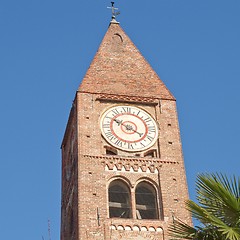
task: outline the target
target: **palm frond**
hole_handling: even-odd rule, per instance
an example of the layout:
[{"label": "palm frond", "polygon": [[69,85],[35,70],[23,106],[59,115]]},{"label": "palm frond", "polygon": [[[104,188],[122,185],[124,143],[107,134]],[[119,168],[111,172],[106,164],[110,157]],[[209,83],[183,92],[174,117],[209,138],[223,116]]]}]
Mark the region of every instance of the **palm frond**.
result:
[{"label": "palm frond", "polygon": [[170,236],[174,237],[173,239],[212,240],[240,240],[240,178],[233,177],[229,179],[223,174],[199,174],[196,182],[197,198],[198,204],[190,200],[186,202],[186,207],[191,213],[193,217],[202,223],[201,227],[192,227],[177,219],[169,228]]},{"label": "palm frond", "polygon": [[213,228],[208,226],[202,227],[192,227],[178,219],[176,219],[173,224],[169,227],[169,236],[171,237],[170,240],[190,239],[193,240],[222,240],[225,238],[222,238],[222,237],[217,230]]},{"label": "palm frond", "polygon": [[208,174],[202,174],[198,176],[196,186],[197,184],[197,199],[199,203],[202,207],[221,219],[227,223],[237,222],[239,218],[240,208],[240,204],[238,196],[238,190],[239,186],[233,186],[237,181],[233,179],[228,180],[226,176],[222,175]]}]

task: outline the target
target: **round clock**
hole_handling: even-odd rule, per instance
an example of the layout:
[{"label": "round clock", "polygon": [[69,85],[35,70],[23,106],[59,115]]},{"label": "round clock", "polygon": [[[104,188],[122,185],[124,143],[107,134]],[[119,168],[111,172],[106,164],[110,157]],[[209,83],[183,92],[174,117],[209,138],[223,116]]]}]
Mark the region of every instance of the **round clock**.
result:
[{"label": "round clock", "polygon": [[102,134],[108,143],[115,147],[126,151],[133,152],[145,150],[151,147],[156,141],[158,137],[158,130],[157,125],[154,119],[147,112],[140,108],[132,106],[124,105],[117,105],[106,110],[102,115],[100,121],[100,125]]}]

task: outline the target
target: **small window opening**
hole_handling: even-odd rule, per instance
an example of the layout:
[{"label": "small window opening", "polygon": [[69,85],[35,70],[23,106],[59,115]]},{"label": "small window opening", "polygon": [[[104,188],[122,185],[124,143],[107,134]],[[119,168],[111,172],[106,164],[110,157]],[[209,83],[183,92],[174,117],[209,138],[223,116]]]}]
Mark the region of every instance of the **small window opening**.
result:
[{"label": "small window opening", "polygon": [[143,182],[139,184],[136,189],[136,211],[137,219],[157,219],[158,217],[157,203],[157,199],[156,192],[153,186],[152,187],[149,183]]},{"label": "small window opening", "polygon": [[106,155],[118,155],[116,153],[111,150],[107,149],[106,150]]},{"label": "small window opening", "polygon": [[157,157],[156,156],[156,150],[150,150],[144,153],[144,157],[153,158]]},{"label": "small window opening", "polygon": [[113,38],[114,40],[119,42],[123,42],[123,38],[122,37],[119,33],[115,33]]},{"label": "small window opening", "polygon": [[124,182],[117,180],[111,183],[108,190],[109,200],[109,217],[112,218],[116,217],[121,218],[130,218],[131,216],[131,211],[130,196],[130,192],[128,188]]},{"label": "small window opening", "polygon": [[106,155],[117,155],[117,150],[113,148],[106,146],[105,147],[106,151]]}]

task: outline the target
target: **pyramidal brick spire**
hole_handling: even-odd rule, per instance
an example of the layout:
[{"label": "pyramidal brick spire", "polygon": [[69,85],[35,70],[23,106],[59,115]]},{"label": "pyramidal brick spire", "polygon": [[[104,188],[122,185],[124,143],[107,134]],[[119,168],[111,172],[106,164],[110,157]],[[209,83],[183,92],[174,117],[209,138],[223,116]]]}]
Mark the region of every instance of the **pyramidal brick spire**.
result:
[{"label": "pyramidal brick spire", "polygon": [[117,22],[111,22],[108,29],[96,54],[77,92],[83,92],[103,94],[110,94],[128,96],[137,96],[163,99],[176,100],[153,69],[123,30]]}]

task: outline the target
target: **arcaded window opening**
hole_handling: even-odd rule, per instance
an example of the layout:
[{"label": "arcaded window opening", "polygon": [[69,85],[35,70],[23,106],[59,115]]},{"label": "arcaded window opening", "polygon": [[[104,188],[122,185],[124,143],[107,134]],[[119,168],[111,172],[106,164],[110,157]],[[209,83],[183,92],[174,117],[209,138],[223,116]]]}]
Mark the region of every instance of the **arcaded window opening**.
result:
[{"label": "arcaded window opening", "polygon": [[130,192],[128,187],[127,184],[120,180],[116,180],[112,182],[111,183],[108,190],[109,204],[109,217],[112,218],[116,217],[119,218],[131,218],[132,216],[131,205]]},{"label": "arcaded window opening", "polygon": [[157,199],[157,196],[155,188],[150,184],[146,182],[142,182],[137,185],[135,193],[136,205],[136,215],[137,219],[158,219]]}]

